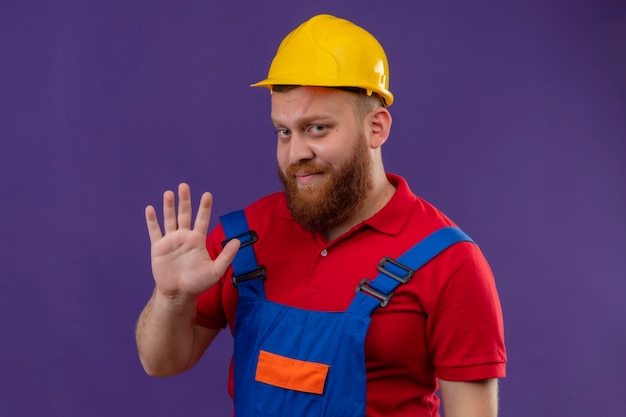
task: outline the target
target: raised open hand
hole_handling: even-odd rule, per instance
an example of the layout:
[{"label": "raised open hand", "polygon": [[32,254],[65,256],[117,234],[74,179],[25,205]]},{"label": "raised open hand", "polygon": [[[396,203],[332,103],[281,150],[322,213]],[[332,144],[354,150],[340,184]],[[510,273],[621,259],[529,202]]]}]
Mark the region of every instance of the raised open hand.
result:
[{"label": "raised open hand", "polygon": [[174,192],[167,190],[163,196],[163,217],[164,235],[161,230],[154,207],[150,206],[146,207],[145,214],[151,245],[152,270],[157,290],[161,295],[170,298],[194,298],[214,284],[225,272],[232,261],[239,247],[239,243],[236,239],[229,242],[218,257],[214,261],[208,254],[205,241],[209,225],[212,205],[212,196],[207,191],[202,195],[197,215],[191,229],[192,214],[190,189],[187,184],[181,183],[178,188],[178,213],[176,213]]}]

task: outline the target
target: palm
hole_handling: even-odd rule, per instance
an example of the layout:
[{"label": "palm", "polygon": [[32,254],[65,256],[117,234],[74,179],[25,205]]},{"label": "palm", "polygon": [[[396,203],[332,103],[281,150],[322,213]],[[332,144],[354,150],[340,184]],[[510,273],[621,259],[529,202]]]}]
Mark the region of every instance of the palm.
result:
[{"label": "palm", "polygon": [[237,244],[227,245],[219,256],[213,261],[208,253],[205,244],[205,239],[208,228],[211,209],[211,196],[207,192],[203,195],[193,228],[191,228],[191,206],[189,188],[186,184],[180,184],[179,189],[179,203],[177,216],[174,206],[174,194],[168,191],[164,195],[164,226],[165,234],[161,233],[154,209],[150,206],[146,210],[146,219],[151,242],[152,269],[157,291],[166,296],[171,297],[185,296],[194,297],[206,290],[218,280],[232,261],[237,249]]}]

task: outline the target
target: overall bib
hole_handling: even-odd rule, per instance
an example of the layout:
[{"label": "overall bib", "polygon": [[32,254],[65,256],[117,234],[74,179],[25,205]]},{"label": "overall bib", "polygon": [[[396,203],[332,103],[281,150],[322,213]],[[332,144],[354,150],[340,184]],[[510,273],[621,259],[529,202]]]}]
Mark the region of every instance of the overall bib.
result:
[{"label": "overall bib", "polygon": [[337,417],[365,417],[366,385],[364,343],[370,321],[370,314],[378,307],[386,307],[396,287],[409,281],[416,270],[452,244],[462,241],[473,241],[456,227],[443,228],[428,236],[396,260],[386,257],[378,265],[379,275],[373,280],[362,280],[356,289],[356,294],[346,312],[309,311],[278,304],[266,299],[264,286],[265,270],[257,261],[252,245],[258,238],[254,231],[249,230],[244,212],[238,211],[220,217],[227,239],[238,238],[242,244],[233,262],[233,285],[237,287],[239,293],[234,330],[234,417],[320,416]]}]

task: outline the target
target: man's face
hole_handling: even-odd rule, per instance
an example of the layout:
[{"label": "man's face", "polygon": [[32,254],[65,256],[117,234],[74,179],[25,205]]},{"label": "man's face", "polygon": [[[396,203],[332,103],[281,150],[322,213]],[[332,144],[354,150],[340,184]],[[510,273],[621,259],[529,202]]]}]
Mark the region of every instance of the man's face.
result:
[{"label": "man's face", "polygon": [[360,121],[355,118],[353,99],[350,93],[333,89],[316,87],[301,87],[272,95],[272,118],[278,134],[277,155],[279,176],[285,188],[290,211],[296,220],[306,229],[322,233],[346,220],[364,201],[371,186],[370,167],[370,154]]}]

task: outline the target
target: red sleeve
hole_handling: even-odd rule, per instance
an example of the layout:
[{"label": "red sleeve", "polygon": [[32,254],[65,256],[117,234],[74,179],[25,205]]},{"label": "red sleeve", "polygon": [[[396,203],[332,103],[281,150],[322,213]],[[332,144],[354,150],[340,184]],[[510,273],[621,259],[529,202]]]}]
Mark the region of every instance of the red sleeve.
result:
[{"label": "red sleeve", "polygon": [[441,379],[455,381],[466,381],[505,377],[506,354],[504,340],[502,312],[493,274],[487,262],[476,245],[465,245],[471,249],[464,259],[455,270],[449,272],[449,278],[442,287],[435,306],[429,315],[428,322],[429,347],[437,376]]}]

